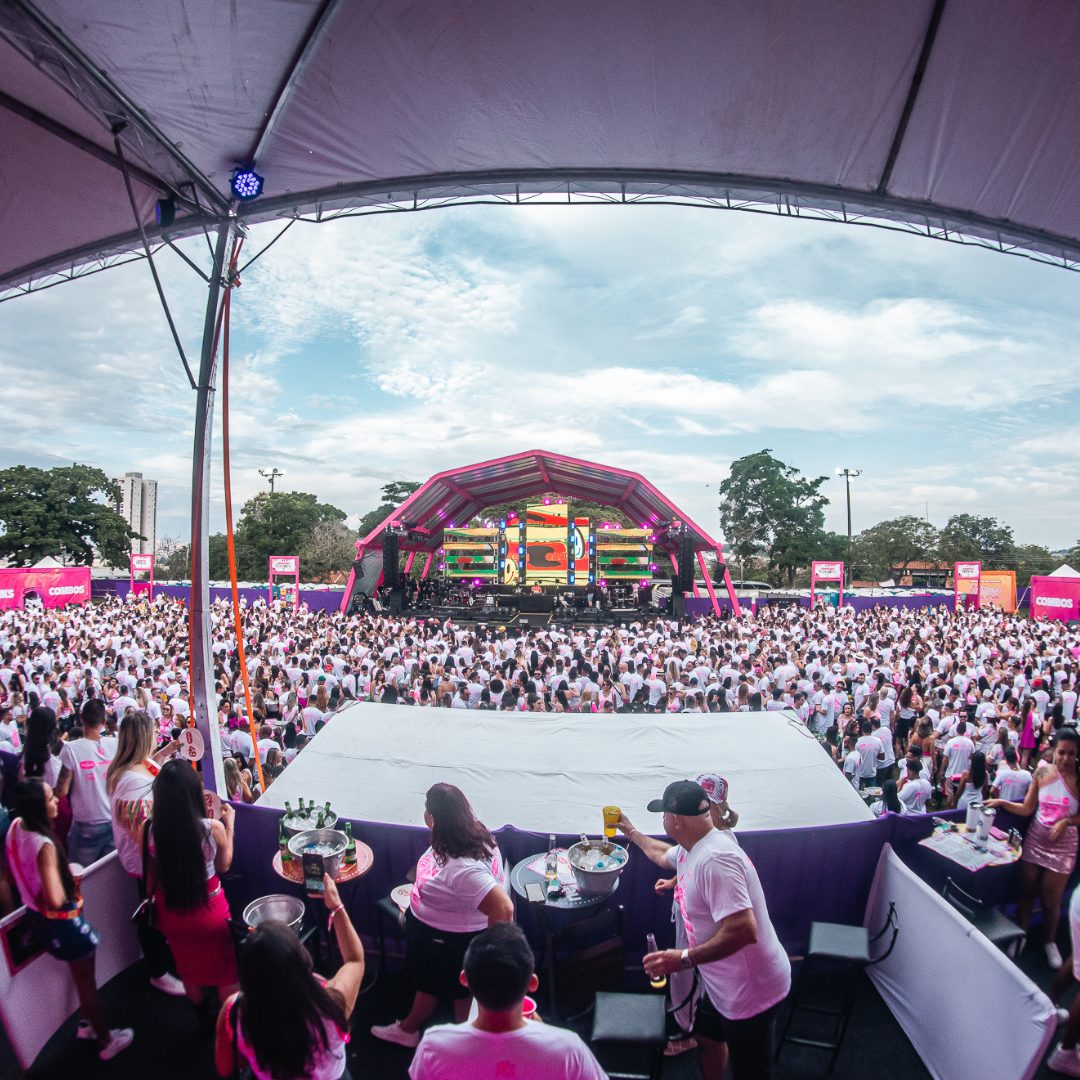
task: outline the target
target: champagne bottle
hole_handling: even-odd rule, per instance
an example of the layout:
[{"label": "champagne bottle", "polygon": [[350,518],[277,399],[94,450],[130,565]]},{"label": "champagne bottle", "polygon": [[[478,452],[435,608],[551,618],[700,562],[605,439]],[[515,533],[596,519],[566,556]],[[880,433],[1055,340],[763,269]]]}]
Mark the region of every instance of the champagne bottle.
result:
[{"label": "champagne bottle", "polygon": [[328,822],[332,819],[331,807],[331,803],[328,799],[325,804],[324,812],[326,821]]},{"label": "champagne bottle", "polygon": [[555,834],[549,834],[549,848],[545,860],[545,872],[546,890],[548,897],[557,897],[560,890],[558,875],[558,855],[556,838]]},{"label": "champagne bottle", "polygon": [[284,804],[285,808],[285,817],[291,817],[293,812],[292,811],[290,802],[287,799]]},{"label": "champagne bottle", "polygon": [[344,829],[347,840],[344,861],[346,865],[355,865],[357,861],[356,844],[354,837],[353,839],[351,822],[345,822]]}]

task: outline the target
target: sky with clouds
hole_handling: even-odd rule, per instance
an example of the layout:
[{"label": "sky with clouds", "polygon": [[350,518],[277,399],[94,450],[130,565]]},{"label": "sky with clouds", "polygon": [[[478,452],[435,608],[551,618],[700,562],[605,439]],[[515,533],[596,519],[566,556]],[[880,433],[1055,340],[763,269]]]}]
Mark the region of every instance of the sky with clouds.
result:
[{"label": "sky with clouds", "polygon": [[[232,461],[235,507],[265,486],[258,469],[283,469],[279,488],[309,491],[357,516],[378,504],[381,485],[527,449],[546,449],[642,472],[704,527],[717,527],[716,490],[733,459],[766,447],[809,476],[827,474],[828,527],[845,530],[841,465],[863,470],[852,490],[855,531],[898,514],[925,515],[937,526],[959,511],[996,516],[1013,527],[1018,542],[1068,548],[1080,535],[1080,363],[1080,276],[1018,258],[872,229],[695,207],[460,207],[436,213],[391,214],[318,225],[297,223],[245,275],[233,302]],[[0,367],[9,422],[0,465],[91,463],[115,475],[133,469],[159,481],[159,533],[187,538],[194,393],[189,390],[144,264],[133,264],[0,305]],[[206,286],[173,253],[165,252],[159,265],[192,362],[197,360]],[[220,460],[216,459],[212,529],[223,527]],[[280,226],[254,227],[244,256],[270,242]],[[207,245],[201,236],[182,246],[206,265]]]}]

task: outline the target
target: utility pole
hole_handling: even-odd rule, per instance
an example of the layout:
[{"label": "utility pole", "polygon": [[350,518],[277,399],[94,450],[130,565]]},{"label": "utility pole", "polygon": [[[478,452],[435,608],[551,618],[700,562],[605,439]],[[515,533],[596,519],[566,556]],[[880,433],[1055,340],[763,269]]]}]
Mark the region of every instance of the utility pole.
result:
[{"label": "utility pole", "polygon": [[861,470],[853,470],[847,467],[842,468],[838,467],[835,474],[844,477],[846,489],[847,533],[847,543],[845,565],[845,575],[847,586],[850,587],[851,575],[852,520],[851,505],[851,480],[861,475]]},{"label": "utility pole", "polygon": [[[259,474],[268,480],[270,488],[270,494],[274,495],[274,486],[276,478],[286,475],[275,467],[268,472],[260,469]],[[850,530],[850,521],[849,523],[849,532]]]}]

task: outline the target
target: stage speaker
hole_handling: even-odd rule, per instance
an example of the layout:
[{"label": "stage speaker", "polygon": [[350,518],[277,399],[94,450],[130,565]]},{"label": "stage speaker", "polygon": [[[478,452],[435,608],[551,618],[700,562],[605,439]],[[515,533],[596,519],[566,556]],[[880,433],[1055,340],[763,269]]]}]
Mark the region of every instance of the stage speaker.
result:
[{"label": "stage speaker", "polygon": [[385,529],[382,535],[383,561],[383,583],[384,587],[394,590],[398,588],[400,583],[398,563],[399,545],[399,538],[397,534]]},{"label": "stage speaker", "polygon": [[693,588],[695,576],[694,571],[694,554],[693,537],[685,530],[679,539],[678,558],[679,562],[678,585],[678,592],[683,593],[690,592]]}]

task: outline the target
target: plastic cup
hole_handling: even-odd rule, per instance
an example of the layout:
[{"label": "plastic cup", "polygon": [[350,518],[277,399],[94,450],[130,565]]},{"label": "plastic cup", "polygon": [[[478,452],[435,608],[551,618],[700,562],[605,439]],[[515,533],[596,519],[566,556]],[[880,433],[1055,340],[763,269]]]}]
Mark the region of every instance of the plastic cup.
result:
[{"label": "plastic cup", "polygon": [[617,827],[621,814],[621,808],[614,805],[603,806],[604,832],[605,837],[611,838],[616,836]]},{"label": "plastic cup", "polygon": [[524,996],[522,1003],[522,1017],[525,1019],[531,1019],[535,1014],[537,1010],[537,1004],[535,1000],[528,996]]}]

